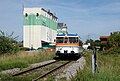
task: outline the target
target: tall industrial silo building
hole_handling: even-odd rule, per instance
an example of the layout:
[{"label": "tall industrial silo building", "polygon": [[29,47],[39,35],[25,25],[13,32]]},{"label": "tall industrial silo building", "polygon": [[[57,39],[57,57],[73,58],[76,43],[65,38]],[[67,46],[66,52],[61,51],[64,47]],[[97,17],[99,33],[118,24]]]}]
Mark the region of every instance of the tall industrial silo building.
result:
[{"label": "tall industrial silo building", "polygon": [[48,10],[48,11],[42,8],[24,8],[24,21],[23,34],[24,32],[23,37],[23,46],[25,47],[32,48],[36,49],[42,47],[42,43],[54,43],[55,38],[57,33],[57,18],[54,14],[49,11],[51,10]]}]

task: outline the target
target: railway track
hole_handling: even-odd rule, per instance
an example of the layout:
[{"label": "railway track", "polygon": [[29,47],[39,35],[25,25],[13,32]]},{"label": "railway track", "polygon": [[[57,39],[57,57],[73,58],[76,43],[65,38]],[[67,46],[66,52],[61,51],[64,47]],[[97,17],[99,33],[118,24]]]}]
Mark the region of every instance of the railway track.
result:
[{"label": "railway track", "polygon": [[[59,72],[62,67],[63,68],[68,64],[72,62],[73,61],[69,61],[55,68],[44,74],[34,79],[32,79],[32,81],[36,81],[47,76],[51,74],[55,74],[54,73],[59,70]],[[57,73],[58,73],[58,72],[57,72]]]},{"label": "railway track", "polygon": [[[44,74],[41,75],[36,78],[32,79],[32,81],[36,81],[42,78],[47,77],[47,76],[53,74],[51,75],[55,75],[55,73],[58,73],[62,71],[62,68],[65,68],[66,65],[72,62],[73,61],[69,61],[65,62],[65,63],[53,68],[53,69],[49,71]],[[55,60],[55,61],[42,65],[32,68],[31,68],[27,70],[22,71],[12,75],[13,77],[16,76],[20,76],[21,75],[30,73],[32,71],[45,67],[49,65],[51,65],[55,63],[60,62],[59,60]]]},{"label": "railway track", "polygon": [[52,64],[58,62],[56,59],[55,61],[45,64],[32,68],[31,68],[27,70],[22,71],[12,75],[13,76],[18,76],[32,71],[38,69]]}]

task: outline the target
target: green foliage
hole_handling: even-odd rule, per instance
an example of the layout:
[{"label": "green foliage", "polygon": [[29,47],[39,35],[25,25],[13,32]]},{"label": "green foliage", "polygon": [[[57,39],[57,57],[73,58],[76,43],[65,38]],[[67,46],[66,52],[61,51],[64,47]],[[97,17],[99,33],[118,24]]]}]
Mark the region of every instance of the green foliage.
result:
[{"label": "green foliage", "polygon": [[90,43],[92,46],[94,41],[91,39],[87,39],[86,42],[86,44]]},{"label": "green foliage", "polygon": [[95,40],[95,41],[91,39],[90,39],[86,41],[86,44],[90,43],[90,46],[88,46],[88,49],[92,49],[93,50],[95,46],[99,46],[98,47],[101,45],[100,40]]},{"label": "green foliage", "polygon": [[20,47],[20,50],[23,51],[29,51],[30,49],[31,48],[24,47]]},{"label": "green foliage", "polygon": [[94,40],[90,39],[88,39],[88,41],[87,39],[85,43],[87,44],[90,43],[90,47],[89,45],[88,49],[94,49]]},{"label": "green foliage", "polygon": [[[48,77],[46,81],[54,81],[55,79],[55,78],[51,76],[52,77]],[[44,80],[39,80],[42,81]]]},{"label": "green foliage", "polygon": [[111,33],[110,38],[109,36],[108,42],[107,42],[109,47],[120,47],[120,32],[113,32],[115,33]]},{"label": "green foliage", "polygon": [[13,33],[10,34],[12,35],[8,35],[6,34],[5,36],[5,33],[1,31],[0,32],[0,54],[12,53],[16,53],[19,49],[19,48],[15,39],[17,38],[15,37],[16,38],[12,38]]},{"label": "green foliage", "polygon": [[0,77],[2,77],[0,80],[1,81],[31,81],[32,79],[31,75],[30,77],[13,77],[9,75],[3,74],[1,74]]},{"label": "green foliage", "polygon": [[100,40],[95,40],[94,42],[94,46],[100,46],[101,42],[100,44]]},{"label": "green foliage", "polygon": [[[118,54],[108,54],[106,55],[101,52],[102,53],[97,53],[97,63],[99,67],[98,66],[98,71],[96,71],[96,72],[93,77],[91,65],[92,64],[91,61],[92,59],[91,58],[92,52],[89,52],[89,53],[85,55],[86,61],[87,62],[85,67],[84,70],[80,70],[76,76],[76,77],[71,80],[74,81],[119,81],[120,79],[119,74],[120,76],[120,67],[119,69],[120,65],[120,55]],[[117,49],[116,49],[116,50],[120,51]],[[112,49],[111,52],[113,51]]]},{"label": "green foliage", "polygon": [[22,68],[26,67],[30,64],[36,63],[41,61],[50,60],[48,59],[53,59],[54,56],[55,58],[55,54],[52,52],[39,51],[37,52],[32,52],[34,53],[30,52],[17,52],[19,53],[12,55],[14,54],[10,55],[1,55],[0,58],[0,71],[14,68]]},{"label": "green foliage", "polygon": [[26,61],[18,60],[15,61],[15,60],[12,61],[0,62],[0,71],[14,68],[19,68],[17,67],[22,68],[29,66],[27,65],[28,63]]},{"label": "green foliage", "polygon": [[120,54],[120,48],[114,47],[115,48],[110,48],[110,49],[105,51],[101,51],[101,53],[105,55],[110,54]]},{"label": "green foliage", "polygon": [[[40,63],[38,62],[49,60],[54,58],[52,57],[56,57],[55,56],[54,52],[50,52],[50,51],[48,52],[44,50],[42,51],[35,51],[27,52],[23,51],[25,52],[20,52],[16,54],[8,55],[1,55],[0,58],[0,71],[6,70],[14,68],[19,68],[21,69],[25,67],[29,67],[27,66],[34,63]],[[9,75],[6,75],[0,74],[0,81],[32,81],[32,79],[37,77],[39,76],[39,72],[38,74],[32,74],[28,76],[18,77],[20,76],[13,77]],[[50,78],[46,81],[53,81],[53,78]]]}]

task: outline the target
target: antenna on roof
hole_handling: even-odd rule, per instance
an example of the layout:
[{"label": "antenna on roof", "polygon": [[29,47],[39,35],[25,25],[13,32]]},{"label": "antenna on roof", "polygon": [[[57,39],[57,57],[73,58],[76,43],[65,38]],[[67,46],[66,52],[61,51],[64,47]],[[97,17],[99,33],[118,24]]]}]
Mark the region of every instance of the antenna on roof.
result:
[{"label": "antenna on roof", "polygon": [[24,11],[24,5],[23,0],[21,0],[22,6],[22,11]]},{"label": "antenna on roof", "polygon": [[53,15],[56,16],[56,13],[54,11]]}]

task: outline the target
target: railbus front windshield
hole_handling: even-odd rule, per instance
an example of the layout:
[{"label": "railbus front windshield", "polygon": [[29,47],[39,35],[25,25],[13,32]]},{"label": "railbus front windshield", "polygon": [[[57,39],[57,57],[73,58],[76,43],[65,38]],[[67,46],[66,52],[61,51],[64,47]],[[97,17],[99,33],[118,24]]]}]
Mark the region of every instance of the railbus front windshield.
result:
[{"label": "railbus front windshield", "polygon": [[56,43],[63,43],[63,37],[58,37],[55,39],[57,39]]},{"label": "railbus front windshield", "polygon": [[69,42],[68,37],[65,37],[64,39],[64,43],[68,43]]},{"label": "railbus front windshield", "polygon": [[78,43],[78,37],[57,37],[56,40],[57,40],[56,43]]},{"label": "railbus front windshield", "polygon": [[70,44],[71,43],[76,43],[76,38],[74,37],[69,37]]}]

